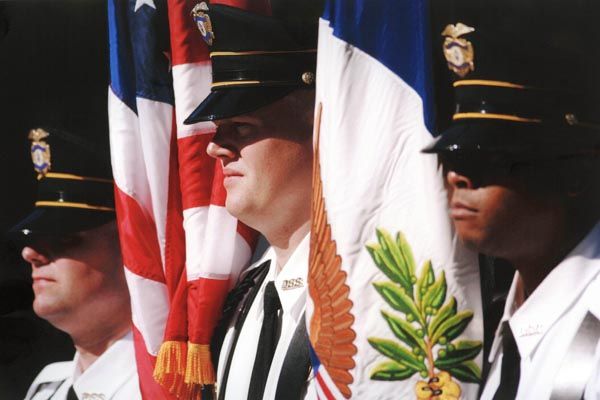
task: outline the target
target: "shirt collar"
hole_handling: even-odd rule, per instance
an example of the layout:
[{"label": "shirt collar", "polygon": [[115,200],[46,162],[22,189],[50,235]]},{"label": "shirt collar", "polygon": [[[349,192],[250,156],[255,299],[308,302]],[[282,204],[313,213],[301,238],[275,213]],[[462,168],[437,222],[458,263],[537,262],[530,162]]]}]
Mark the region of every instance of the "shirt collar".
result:
[{"label": "shirt collar", "polygon": [[134,351],[133,337],[131,331],[114,343],[81,374],[78,370],[78,363],[79,353],[76,353],[74,361],[73,387],[79,398],[86,398],[85,394],[103,394],[105,399],[112,398],[119,388],[136,374],[136,367]]},{"label": "shirt collar", "polygon": [[293,318],[297,323],[303,312],[306,301],[306,287],[307,281],[310,234],[307,234],[294,251],[282,269],[276,276],[277,262],[274,252],[270,253],[272,257],[268,280],[273,280],[279,296],[283,312]]},{"label": "shirt collar", "polygon": [[[551,327],[571,306],[600,272],[597,259],[600,258],[600,222],[588,234],[550,273],[524,302],[524,290],[519,273],[516,273],[507,297],[503,316],[501,322],[508,321],[514,336],[522,358],[529,357]],[[496,332],[489,359],[493,361],[496,357],[501,343],[501,333],[499,327]]]}]

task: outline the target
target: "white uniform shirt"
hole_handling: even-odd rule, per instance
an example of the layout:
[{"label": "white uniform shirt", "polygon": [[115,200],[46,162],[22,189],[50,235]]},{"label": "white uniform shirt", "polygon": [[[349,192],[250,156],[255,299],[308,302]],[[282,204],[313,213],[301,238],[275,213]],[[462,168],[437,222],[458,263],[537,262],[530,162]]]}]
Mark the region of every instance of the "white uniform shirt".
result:
[{"label": "white uniform shirt", "polygon": [[[588,311],[600,319],[600,223],[587,236],[543,281],[525,301],[524,289],[520,276],[516,273],[507,298],[502,322],[508,321],[512,330],[521,356],[519,389],[516,396],[516,400],[540,400],[549,399],[555,384],[560,378],[558,372],[570,345],[581,323]],[[491,350],[489,359],[492,365],[481,400],[492,399],[500,383],[502,358],[502,341],[500,329],[498,329]],[[594,371],[586,371],[589,377],[584,394],[585,399],[600,399],[600,346],[596,346],[594,357]]]},{"label": "white uniform shirt", "polygon": [[[240,333],[230,367],[226,390],[225,400],[238,400],[247,398],[254,363],[263,319],[263,306],[264,292],[266,285],[269,281],[274,281],[282,307],[280,316],[281,326],[281,332],[274,355],[267,380],[263,400],[271,400],[275,398],[278,380],[287,351],[297,326],[302,318],[306,303],[306,287],[308,267],[309,243],[309,235],[306,236],[293,253],[281,271],[277,275],[277,262],[274,250],[270,248],[261,259],[252,266],[258,266],[267,260],[271,260],[270,268],[265,279],[262,284],[248,313]],[[220,355],[218,369],[218,382],[222,381],[225,367],[232,343],[236,316],[225,337]],[[315,398],[311,393],[304,396],[305,400]]]},{"label": "white uniform shirt", "polygon": [[114,343],[82,373],[77,367],[79,354],[77,352],[73,361],[52,363],[46,366],[37,376],[27,392],[25,400],[65,400],[71,384],[80,400],[134,400],[141,399],[136,366],[132,334],[131,332]]}]

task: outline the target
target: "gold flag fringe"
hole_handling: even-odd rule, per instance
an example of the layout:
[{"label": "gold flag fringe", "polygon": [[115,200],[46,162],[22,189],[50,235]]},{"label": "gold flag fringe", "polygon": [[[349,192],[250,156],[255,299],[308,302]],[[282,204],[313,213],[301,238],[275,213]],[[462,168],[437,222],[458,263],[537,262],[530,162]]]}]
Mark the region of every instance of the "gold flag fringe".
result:
[{"label": "gold flag fringe", "polygon": [[162,386],[179,399],[192,400],[200,400],[202,397],[202,389],[207,385],[214,385],[216,379],[211,359],[210,346],[197,344],[189,342],[175,341],[164,341],[158,353],[153,375],[154,379]]},{"label": "gold flag fringe", "polygon": [[187,363],[185,370],[185,383],[189,385],[213,385],[215,382],[215,374],[211,359],[210,346],[188,342]]},{"label": "gold flag fringe", "polygon": [[154,379],[178,398],[189,398],[190,389],[185,381],[186,373],[186,364],[187,343],[182,341],[164,341],[161,346],[158,353],[153,375]]}]

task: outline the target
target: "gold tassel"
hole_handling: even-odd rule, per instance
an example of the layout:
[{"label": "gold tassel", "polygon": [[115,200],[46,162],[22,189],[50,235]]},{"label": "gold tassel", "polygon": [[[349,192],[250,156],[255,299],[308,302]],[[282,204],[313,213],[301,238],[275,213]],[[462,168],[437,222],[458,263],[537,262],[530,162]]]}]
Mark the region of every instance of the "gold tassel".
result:
[{"label": "gold tassel", "polygon": [[[187,400],[187,399],[192,400],[202,400],[202,395],[203,385],[197,384],[187,384],[187,387],[189,391],[188,397],[184,398]],[[213,398],[216,398],[216,396],[213,391]]]},{"label": "gold tassel", "polygon": [[215,383],[215,375],[213,366],[211,361],[210,346],[188,342],[187,363],[185,371],[185,383],[189,385],[211,385]]},{"label": "gold tassel", "polygon": [[153,375],[155,380],[170,392],[180,398],[185,398],[189,393],[189,388],[185,383],[185,374],[186,376],[185,366],[187,343],[182,341],[165,341],[162,344],[158,353]]}]

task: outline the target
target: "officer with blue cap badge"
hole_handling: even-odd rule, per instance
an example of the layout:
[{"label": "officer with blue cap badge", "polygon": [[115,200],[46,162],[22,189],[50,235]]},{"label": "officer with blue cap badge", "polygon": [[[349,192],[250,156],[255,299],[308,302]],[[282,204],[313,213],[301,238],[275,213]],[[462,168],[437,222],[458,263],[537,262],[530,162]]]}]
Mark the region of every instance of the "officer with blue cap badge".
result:
[{"label": "officer with blue cap badge", "polygon": [[31,265],[34,296],[33,310],[39,316],[71,336],[76,350],[74,361],[52,363],[44,368],[34,380],[26,396],[26,400],[61,399],[117,399],[128,400],[141,398],[134,354],[129,296],[123,269],[115,217],[114,190],[108,146],[63,131],[38,128],[30,131],[31,156],[38,183],[37,197],[32,212],[10,230],[9,236],[23,247],[22,256]]}]

